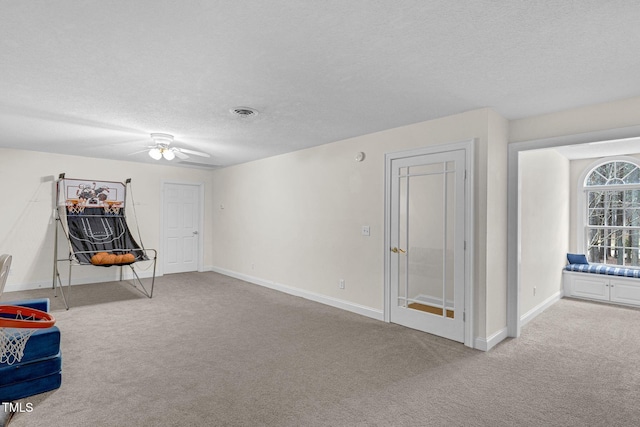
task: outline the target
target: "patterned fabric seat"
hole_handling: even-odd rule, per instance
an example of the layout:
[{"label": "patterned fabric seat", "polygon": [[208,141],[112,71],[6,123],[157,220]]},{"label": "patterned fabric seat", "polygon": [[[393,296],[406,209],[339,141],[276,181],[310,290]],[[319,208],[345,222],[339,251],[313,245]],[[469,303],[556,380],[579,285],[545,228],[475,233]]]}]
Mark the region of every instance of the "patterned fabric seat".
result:
[{"label": "patterned fabric seat", "polygon": [[565,270],[569,271],[616,276],[636,278],[640,278],[640,269],[636,268],[630,268],[618,266],[613,266],[601,264],[570,264],[565,267]]}]

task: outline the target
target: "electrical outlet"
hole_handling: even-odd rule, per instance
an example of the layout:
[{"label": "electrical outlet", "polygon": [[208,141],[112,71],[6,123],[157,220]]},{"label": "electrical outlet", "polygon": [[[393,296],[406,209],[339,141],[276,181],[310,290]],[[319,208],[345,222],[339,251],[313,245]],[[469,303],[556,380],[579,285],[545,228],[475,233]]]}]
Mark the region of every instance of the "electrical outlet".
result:
[{"label": "electrical outlet", "polygon": [[370,236],[370,226],[362,226],[361,232],[362,236]]},{"label": "electrical outlet", "polygon": [[338,285],[339,289],[345,289],[345,281],[344,279],[340,279]]}]

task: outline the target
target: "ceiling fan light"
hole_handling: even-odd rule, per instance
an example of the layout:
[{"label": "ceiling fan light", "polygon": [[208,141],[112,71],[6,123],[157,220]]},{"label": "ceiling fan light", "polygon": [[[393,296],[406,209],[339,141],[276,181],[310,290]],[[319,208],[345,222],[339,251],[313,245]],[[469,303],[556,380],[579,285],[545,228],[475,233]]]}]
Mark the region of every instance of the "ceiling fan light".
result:
[{"label": "ceiling fan light", "polygon": [[163,150],[162,156],[167,160],[173,160],[175,157],[175,155],[173,151],[171,150],[165,150],[164,152]]},{"label": "ceiling fan light", "polygon": [[153,148],[149,150],[149,156],[155,160],[158,160],[162,158],[162,154],[161,151],[157,148]]}]

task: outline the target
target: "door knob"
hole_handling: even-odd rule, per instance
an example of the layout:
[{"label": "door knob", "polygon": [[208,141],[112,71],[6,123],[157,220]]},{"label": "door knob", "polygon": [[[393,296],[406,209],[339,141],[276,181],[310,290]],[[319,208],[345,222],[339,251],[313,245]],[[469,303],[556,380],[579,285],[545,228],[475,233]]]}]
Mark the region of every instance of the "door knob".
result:
[{"label": "door knob", "polygon": [[193,231],[193,234],[196,235],[198,234],[198,231]]},{"label": "door knob", "polygon": [[406,252],[407,251],[396,247],[391,248],[391,250],[393,253],[400,253],[405,254]]}]

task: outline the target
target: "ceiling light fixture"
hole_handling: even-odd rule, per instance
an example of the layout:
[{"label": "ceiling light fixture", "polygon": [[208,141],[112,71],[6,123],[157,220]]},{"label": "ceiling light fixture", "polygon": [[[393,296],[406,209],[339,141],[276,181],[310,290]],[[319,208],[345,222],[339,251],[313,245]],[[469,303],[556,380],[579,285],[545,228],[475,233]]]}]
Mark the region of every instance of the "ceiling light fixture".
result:
[{"label": "ceiling light fixture", "polygon": [[183,161],[187,159],[192,155],[209,158],[211,156],[207,153],[179,147],[172,146],[174,139],[173,135],[162,133],[151,133],[150,136],[153,142],[153,145],[147,146],[145,150],[131,153],[131,155],[146,151],[151,158],[155,160],[160,160],[163,158],[170,161],[177,158]]},{"label": "ceiling light fixture", "polygon": [[153,148],[149,150],[149,156],[155,160],[159,160],[161,159],[163,154],[162,153],[161,149],[157,148]]},{"label": "ceiling light fixture", "polygon": [[173,151],[169,150],[165,150],[162,152],[162,156],[167,160],[173,160],[175,157],[175,155]]},{"label": "ceiling light fixture", "polygon": [[151,133],[150,135],[155,144],[148,152],[149,156],[155,160],[159,160],[164,157],[164,159],[171,161],[175,158],[175,154],[174,149],[171,148],[170,145],[173,141],[173,135],[161,133]]}]

